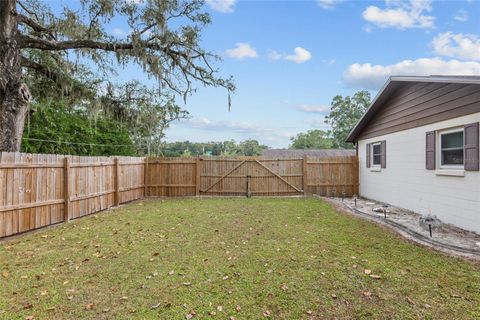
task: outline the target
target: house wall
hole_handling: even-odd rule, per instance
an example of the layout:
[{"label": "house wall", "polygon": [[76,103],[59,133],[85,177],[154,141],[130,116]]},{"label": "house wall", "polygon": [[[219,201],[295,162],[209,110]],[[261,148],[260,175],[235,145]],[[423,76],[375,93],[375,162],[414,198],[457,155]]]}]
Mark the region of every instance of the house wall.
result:
[{"label": "house wall", "polygon": [[[480,112],[473,114],[418,127],[358,141],[358,152],[360,164],[359,172],[360,178],[360,195],[364,197],[387,203],[422,214],[430,214],[435,215],[444,222],[458,226],[464,229],[480,233],[480,172],[466,171],[464,177],[437,175],[436,170],[425,170],[425,133],[429,131],[446,129],[480,121]],[[378,172],[366,167],[366,144],[386,140],[386,167]]]}]

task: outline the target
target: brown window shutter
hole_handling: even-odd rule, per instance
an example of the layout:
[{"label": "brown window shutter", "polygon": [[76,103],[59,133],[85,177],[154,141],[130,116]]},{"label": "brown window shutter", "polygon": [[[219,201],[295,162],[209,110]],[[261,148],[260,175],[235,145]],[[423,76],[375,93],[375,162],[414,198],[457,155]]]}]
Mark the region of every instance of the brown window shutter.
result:
[{"label": "brown window shutter", "polygon": [[464,152],[465,162],[464,169],[467,171],[479,171],[479,122],[470,124],[464,126]]},{"label": "brown window shutter", "polygon": [[386,140],[385,140],[381,142],[381,168],[386,168]]},{"label": "brown window shutter", "polygon": [[371,145],[370,143],[366,145],[366,167],[369,168],[371,167]]},{"label": "brown window shutter", "polygon": [[435,131],[431,131],[426,133],[426,169],[429,170],[435,170],[436,164],[435,165],[436,160],[435,151],[436,137],[435,139],[436,135]]}]

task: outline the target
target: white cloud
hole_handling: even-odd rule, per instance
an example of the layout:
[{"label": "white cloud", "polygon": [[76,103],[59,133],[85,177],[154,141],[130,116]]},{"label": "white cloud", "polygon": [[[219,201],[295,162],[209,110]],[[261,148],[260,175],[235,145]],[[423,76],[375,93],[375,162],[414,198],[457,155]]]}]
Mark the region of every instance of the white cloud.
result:
[{"label": "white cloud", "polygon": [[464,22],[468,20],[469,16],[468,12],[465,10],[459,9],[455,15],[454,14],[454,19],[461,22]]},{"label": "white cloud", "polygon": [[451,32],[446,32],[438,35],[434,38],[431,44],[435,53],[444,56],[457,58],[465,60],[480,60],[480,39],[477,35],[469,34],[455,34]]},{"label": "white cloud", "polygon": [[212,131],[216,133],[223,132],[227,133],[230,135],[234,134],[241,137],[244,139],[251,139],[251,138],[267,142],[278,143],[286,143],[293,134],[295,133],[287,128],[269,128],[262,124],[237,121],[212,121],[203,117],[186,120],[179,124],[196,129]]},{"label": "white cloud", "polygon": [[269,50],[268,57],[269,59],[274,60],[279,60],[283,58],[283,55],[278,52],[274,50]]},{"label": "white cloud", "polygon": [[206,0],[206,2],[213,10],[224,13],[232,13],[234,10],[235,5],[237,1],[238,0]]},{"label": "white cloud", "polygon": [[248,44],[249,43],[236,43],[236,47],[235,48],[226,50],[226,53],[229,57],[237,59],[254,58],[256,58],[258,55],[255,49]]},{"label": "white cloud", "polygon": [[[312,58],[312,54],[307,50],[301,47],[295,47],[294,50],[293,54],[290,54],[280,53],[274,50],[269,50],[268,57],[271,60],[285,60],[292,61],[298,64],[303,63],[311,59]],[[334,64],[334,59],[333,62]]]},{"label": "white cloud", "polygon": [[434,27],[435,17],[423,13],[432,11],[431,0],[412,0],[408,1],[396,0],[386,0],[386,8],[380,8],[376,6],[370,6],[366,8],[362,15],[365,20],[382,28],[394,27],[398,29],[417,28],[424,28],[429,29]]},{"label": "white cloud", "polygon": [[424,58],[413,60],[404,60],[394,64],[388,65],[373,65],[369,63],[361,64],[357,63],[350,65],[344,73],[343,77],[346,84],[352,87],[365,88],[376,90],[380,88],[389,76],[394,75],[413,75],[417,76],[440,75],[480,75],[480,63],[472,61],[467,62],[455,60],[446,60],[436,57],[434,58]]},{"label": "white cloud", "polygon": [[311,53],[307,50],[301,47],[296,47],[294,50],[294,54],[288,55],[284,58],[287,60],[289,60],[294,62],[298,64],[301,63],[303,63],[311,59],[312,56]]},{"label": "white cloud", "polygon": [[325,114],[330,112],[330,106],[328,105],[315,105],[301,104],[303,105],[298,105],[294,107],[296,109],[302,112],[306,113],[310,113]]},{"label": "white cloud", "polygon": [[324,9],[330,10],[335,8],[339,3],[343,2],[343,0],[317,0],[317,5]]}]

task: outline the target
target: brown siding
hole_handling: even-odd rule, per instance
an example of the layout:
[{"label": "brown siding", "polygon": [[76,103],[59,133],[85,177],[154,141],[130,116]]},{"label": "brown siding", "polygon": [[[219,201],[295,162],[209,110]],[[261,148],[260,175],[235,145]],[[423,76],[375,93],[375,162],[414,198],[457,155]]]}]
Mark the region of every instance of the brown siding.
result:
[{"label": "brown siding", "polygon": [[446,83],[430,83],[426,84],[412,83],[406,83],[398,89],[396,93],[382,105],[380,109],[370,122],[366,125],[358,139],[365,139],[421,126],[473,113],[480,112],[480,85],[470,84]]}]

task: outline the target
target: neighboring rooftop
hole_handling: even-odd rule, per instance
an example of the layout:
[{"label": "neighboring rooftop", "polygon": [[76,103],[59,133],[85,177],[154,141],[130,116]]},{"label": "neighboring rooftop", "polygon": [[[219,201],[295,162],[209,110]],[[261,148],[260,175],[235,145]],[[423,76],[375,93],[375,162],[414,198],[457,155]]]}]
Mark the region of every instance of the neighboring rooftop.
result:
[{"label": "neighboring rooftop", "polygon": [[380,90],[365,113],[348,135],[346,142],[355,142],[362,131],[387,99],[401,86],[409,82],[430,82],[470,84],[480,84],[480,76],[468,76],[456,75],[448,76],[433,75],[429,76],[391,76]]},{"label": "neighboring rooftop", "polygon": [[352,156],[356,155],[356,151],[353,149],[349,150],[343,149],[266,149],[262,151],[262,156],[266,158],[301,158],[305,156],[316,157],[323,157],[346,156]]}]

